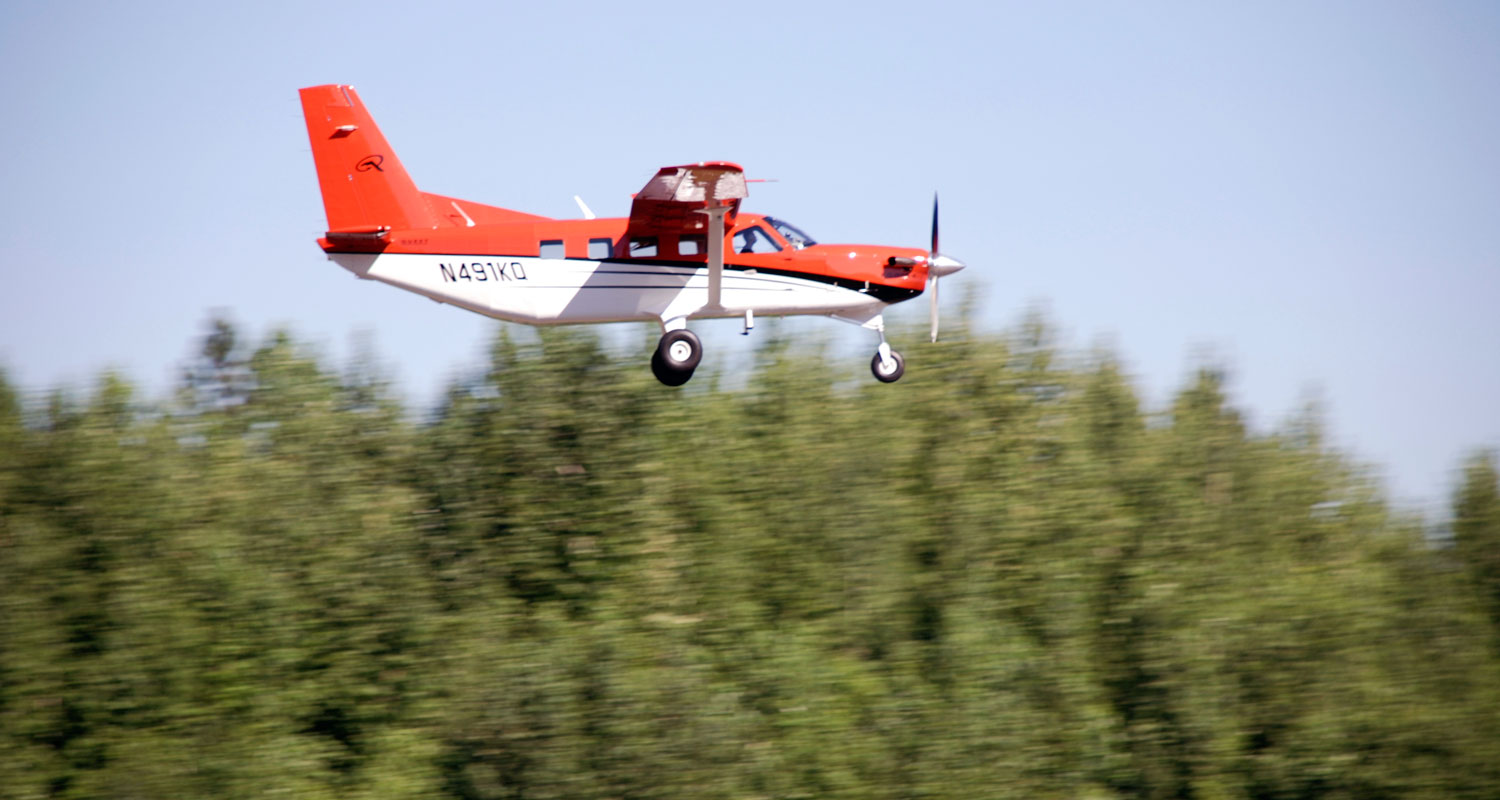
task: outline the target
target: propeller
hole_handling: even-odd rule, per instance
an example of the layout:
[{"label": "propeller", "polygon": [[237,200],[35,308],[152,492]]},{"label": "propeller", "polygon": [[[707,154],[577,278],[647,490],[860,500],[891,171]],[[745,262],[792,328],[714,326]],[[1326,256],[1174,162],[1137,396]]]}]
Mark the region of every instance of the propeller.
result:
[{"label": "propeller", "polygon": [[928,257],[928,283],[927,290],[930,295],[931,342],[937,342],[939,329],[939,303],[938,286],[940,277],[957,272],[966,266],[963,262],[939,253],[939,209],[938,196],[934,193],[931,245]]}]

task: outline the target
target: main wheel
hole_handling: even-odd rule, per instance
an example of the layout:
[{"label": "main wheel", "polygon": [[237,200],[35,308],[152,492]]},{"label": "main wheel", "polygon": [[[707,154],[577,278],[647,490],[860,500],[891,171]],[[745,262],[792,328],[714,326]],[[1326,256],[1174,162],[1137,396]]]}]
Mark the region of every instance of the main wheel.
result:
[{"label": "main wheel", "polygon": [[652,359],[653,372],[662,383],[672,386],[681,385],[689,379],[702,358],[702,346],[698,337],[686,328],[666,332],[661,338]]},{"label": "main wheel", "polygon": [[686,383],[693,375],[693,371],[673,371],[665,365],[659,352],[653,352],[650,362],[653,375],[663,384],[669,386],[680,386]]},{"label": "main wheel", "polygon": [[690,372],[696,368],[702,358],[702,346],[698,337],[686,328],[666,332],[659,341],[657,352],[666,367],[675,371],[685,371]]},{"label": "main wheel", "polygon": [[891,349],[890,353],[891,361],[890,365],[885,364],[878,351],[874,356],[871,363],[871,370],[877,380],[886,383],[891,383],[900,379],[904,373],[904,358],[897,352]]}]

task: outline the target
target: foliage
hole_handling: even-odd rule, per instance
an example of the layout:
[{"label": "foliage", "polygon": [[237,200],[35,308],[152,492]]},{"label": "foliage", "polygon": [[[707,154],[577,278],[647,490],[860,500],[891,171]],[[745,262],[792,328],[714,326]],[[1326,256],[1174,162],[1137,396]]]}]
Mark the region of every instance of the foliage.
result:
[{"label": "foliage", "polygon": [[1323,446],[1312,418],[1269,436],[1248,432],[1215,370],[1200,371],[1162,414],[1144,411],[1115,357],[1057,354],[1039,318],[1004,336],[969,333],[931,348],[896,387],[847,381],[840,361],[773,332],[741,389],[704,372],[681,391],[660,387],[639,360],[612,356],[588,330],[499,331],[483,378],[453,388],[435,421],[412,423],[370,363],[337,375],[280,332],[250,353],[227,322],[215,319],[173,405],[157,407],[109,374],[83,402],[56,394],[45,409],[29,407],[0,374],[0,797],[296,796],[301,797],[1082,797],[1111,798],[1492,797],[1500,793],[1500,497],[1493,457],[1476,457],[1456,498],[1453,546],[1431,546],[1416,524],[1390,512],[1360,470]]}]

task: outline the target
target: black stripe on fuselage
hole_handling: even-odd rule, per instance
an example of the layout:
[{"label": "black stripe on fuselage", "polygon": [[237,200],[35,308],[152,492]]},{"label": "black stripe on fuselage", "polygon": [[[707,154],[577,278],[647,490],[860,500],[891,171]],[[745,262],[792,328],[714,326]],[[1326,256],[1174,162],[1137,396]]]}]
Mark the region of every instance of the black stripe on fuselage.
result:
[{"label": "black stripe on fuselage", "polygon": [[[793,270],[725,263],[725,272],[731,271],[766,274],[799,279],[831,285],[872,296],[884,303],[891,304],[910,299],[920,294],[919,290],[836,277],[825,274]],[[600,264],[677,267],[695,270],[706,270],[704,262],[657,259],[599,259]],[[658,274],[649,272],[631,270],[626,274]]]}]

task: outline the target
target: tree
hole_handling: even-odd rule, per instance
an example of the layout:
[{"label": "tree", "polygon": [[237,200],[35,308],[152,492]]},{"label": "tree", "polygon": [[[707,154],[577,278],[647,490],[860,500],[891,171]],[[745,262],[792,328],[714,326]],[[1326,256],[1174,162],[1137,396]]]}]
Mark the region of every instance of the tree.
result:
[{"label": "tree", "polygon": [[1474,455],[1464,469],[1463,481],[1454,498],[1452,528],[1456,552],[1469,573],[1492,624],[1500,635],[1500,476],[1497,472],[1494,452],[1487,452]]}]

